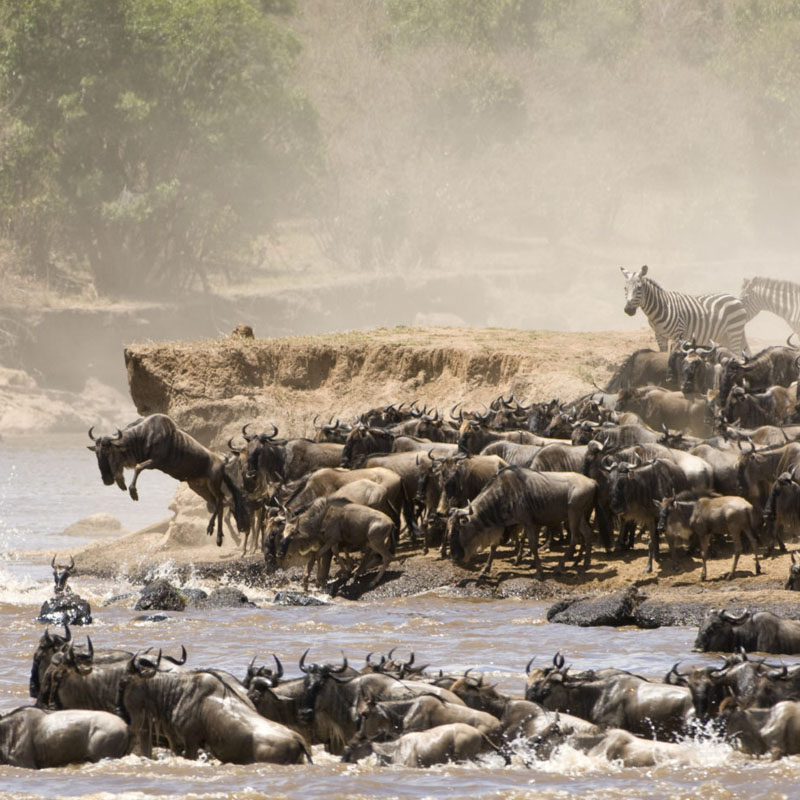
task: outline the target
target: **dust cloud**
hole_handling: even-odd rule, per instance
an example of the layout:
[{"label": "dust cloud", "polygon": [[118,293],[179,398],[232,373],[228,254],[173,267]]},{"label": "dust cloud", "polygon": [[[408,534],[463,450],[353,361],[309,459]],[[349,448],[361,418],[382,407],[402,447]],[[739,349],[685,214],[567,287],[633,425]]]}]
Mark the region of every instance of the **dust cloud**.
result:
[{"label": "dust cloud", "polygon": [[[226,265],[204,285],[163,303],[83,294],[78,302],[57,298],[47,314],[0,326],[0,364],[24,369],[46,387],[81,392],[88,376],[126,390],[122,348],[131,341],[217,338],[244,321],[260,338],[402,325],[491,327],[577,331],[646,329],[646,318],[625,316],[621,268],[649,266],[650,276],[666,288],[697,294],[722,291],[738,295],[744,278],[757,275],[798,281],[800,161],[800,62],[793,11],[765,0],[587,0],[492,3],[303,0],[279,20],[301,43],[295,89],[315,109],[322,145],[322,165],[314,176],[311,198],[299,204],[288,182],[286,211],[253,247],[245,264]],[[783,342],[791,330],[782,320],[764,312],[747,326],[751,344]]]}]

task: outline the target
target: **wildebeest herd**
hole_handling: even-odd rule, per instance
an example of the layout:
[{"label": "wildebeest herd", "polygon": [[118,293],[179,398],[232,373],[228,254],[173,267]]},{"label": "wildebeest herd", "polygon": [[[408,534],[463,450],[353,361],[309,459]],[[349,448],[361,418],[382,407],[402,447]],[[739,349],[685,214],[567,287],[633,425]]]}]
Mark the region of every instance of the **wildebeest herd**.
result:
[{"label": "wildebeest herd", "polygon": [[734,554],[728,577],[733,577],[745,545],[753,553],[755,573],[760,572],[759,552],[785,551],[784,534],[795,530],[800,512],[800,407],[796,396],[800,349],[788,344],[769,347],[752,357],[717,346],[682,340],[670,351],[638,350],[624,361],[606,387],[564,403],[557,399],[527,404],[503,395],[478,409],[467,410],[458,402],[446,414],[411,401],[366,410],[348,423],[314,421],[316,438],[279,438],[277,426],[257,433],[246,423],[223,456],[209,451],[161,413],[144,418],[111,436],[91,437],[104,482],[125,489],[124,468],[135,469],[129,493],[136,500],[136,480],[143,469],[160,469],[187,483],[210,504],[209,530],[221,544],[223,511],[229,505],[244,539],[243,552],[260,548],[270,568],[304,562],[306,586],[315,566],[318,585],[326,586],[332,558],[341,566],[334,590],[356,575],[378,568],[371,585],[378,583],[401,545],[408,553],[421,544],[424,553],[432,546],[466,566],[483,550],[489,553],[480,575],[489,573],[497,547],[507,543],[515,546],[519,564],[526,544],[534,573],[543,578],[540,544],[560,554],[555,569],[560,573],[570,561],[583,570],[590,566],[595,540],[608,552],[631,549],[638,534],[649,537],[647,572],[660,557],[659,538],[665,538],[674,566],[679,550],[697,550],[703,561],[702,579],[715,540],[729,540]]},{"label": "wildebeest herd", "polygon": [[639,768],[662,762],[690,763],[693,759],[692,739],[725,739],[748,754],[779,756],[800,753],[800,664],[789,666],[750,656],[738,642],[754,642],[747,636],[760,630],[762,650],[800,652],[800,623],[711,611],[699,630],[695,649],[734,650],[720,665],[683,670],[676,663],[661,682],[618,669],[571,670],[560,653],[541,667],[529,660],[523,697],[508,695],[471,670],[454,675],[416,663],[413,651],[405,661],[395,656],[396,647],[386,655],[368,654],[360,670],[353,669],[344,655],[340,664],[309,662],[307,649],[298,659],[299,676],[287,677],[279,657],[273,656],[274,666],[250,662],[242,680],[222,669],[188,667],[185,647],[177,657],[152,648],[137,653],[76,643],[67,625],[63,635],[45,630],[34,652],[29,690],[36,703],[0,716],[0,762],[33,769],[135,754],[152,757],[154,746],[193,760],[203,752],[223,762],[296,764],[312,761],[312,746],[319,746],[348,763],[374,754],[379,762],[421,767],[456,761],[470,761],[487,754],[518,765],[549,758],[562,746]]}]

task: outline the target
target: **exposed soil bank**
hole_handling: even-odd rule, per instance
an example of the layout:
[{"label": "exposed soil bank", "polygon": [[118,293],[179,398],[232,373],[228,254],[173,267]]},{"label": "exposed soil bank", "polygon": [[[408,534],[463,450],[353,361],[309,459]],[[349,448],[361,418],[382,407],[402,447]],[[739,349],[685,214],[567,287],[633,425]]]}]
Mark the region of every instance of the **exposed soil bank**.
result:
[{"label": "exposed soil bank", "polygon": [[275,422],[283,435],[312,435],[315,414],[326,420],[332,416],[344,420],[381,404],[415,400],[446,413],[457,401],[476,408],[500,395],[512,393],[524,402],[557,396],[567,400],[594,389],[593,380],[603,386],[619,363],[635,349],[650,345],[647,332],[600,332],[595,334],[497,329],[444,328],[382,328],[374,331],[278,339],[225,339],[201,342],[149,343],[130,345],[124,350],[131,395],[140,413],[165,412],[204,443],[223,448],[229,437],[238,434],[243,423],[253,420],[256,428]]}]

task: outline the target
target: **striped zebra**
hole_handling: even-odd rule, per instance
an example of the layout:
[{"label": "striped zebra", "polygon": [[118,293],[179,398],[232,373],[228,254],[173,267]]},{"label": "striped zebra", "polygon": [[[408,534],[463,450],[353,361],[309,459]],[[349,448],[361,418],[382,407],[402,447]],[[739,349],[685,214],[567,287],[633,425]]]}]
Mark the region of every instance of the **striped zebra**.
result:
[{"label": "striped zebra", "polygon": [[761,311],[769,311],[784,319],[796,334],[800,335],[800,284],[784,280],[758,277],[743,280],[740,298],[747,312],[748,322]]},{"label": "striped zebra", "polygon": [[641,308],[654,332],[660,350],[667,350],[669,341],[677,342],[694,339],[699,344],[709,344],[713,341],[738,353],[743,351],[749,353],[744,331],[747,315],[744,305],[738,298],[728,294],[715,294],[696,296],[663,289],[659,284],[647,277],[647,266],[643,266],[638,273],[620,268],[626,278],[625,289],[626,303],[624,311],[632,317],[637,308]]}]

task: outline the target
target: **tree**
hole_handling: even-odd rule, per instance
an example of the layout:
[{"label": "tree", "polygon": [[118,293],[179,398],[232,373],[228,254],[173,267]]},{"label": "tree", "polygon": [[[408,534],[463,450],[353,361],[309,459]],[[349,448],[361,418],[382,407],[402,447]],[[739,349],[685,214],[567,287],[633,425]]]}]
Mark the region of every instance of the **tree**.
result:
[{"label": "tree", "polygon": [[97,290],[105,294],[161,294],[182,289],[214,269],[227,266],[281,215],[297,210],[321,157],[315,110],[291,81],[300,44],[292,31],[267,12],[290,10],[291,5],[230,0],[11,0],[0,7],[0,131],[0,201],[9,236],[27,249],[35,266],[59,253],[89,267]]}]

